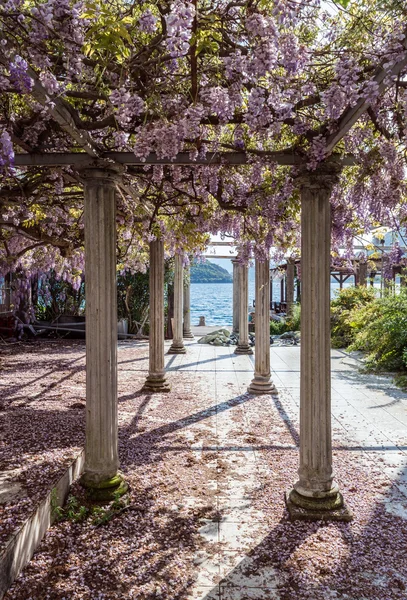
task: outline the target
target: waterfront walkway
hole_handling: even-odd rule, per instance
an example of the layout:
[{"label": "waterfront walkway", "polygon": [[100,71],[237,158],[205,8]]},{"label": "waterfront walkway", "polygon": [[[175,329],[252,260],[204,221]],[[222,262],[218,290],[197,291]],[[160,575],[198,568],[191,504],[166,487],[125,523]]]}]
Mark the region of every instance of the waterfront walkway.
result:
[{"label": "waterfront walkway", "polygon": [[288,522],[283,493],[295,482],[298,465],[299,347],[279,347],[271,350],[272,376],[280,395],[252,397],[245,392],[253,374],[252,357],[233,355],[234,347],[214,347],[187,341],[186,355],[165,355],[172,390],[170,394],[145,395],[139,392],[148,368],[147,343],[119,343],[119,404],[120,450],[122,469],[131,486],[130,507],[103,527],[65,522],[51,528],[33,559],[6,598],[10,600],[125,598],[184,598],[200,600],[290,600],[338,598],[350,600],[401,600],[407,597],[407,413],[407,397],[385,378],[358,374],[357,362],[340,351],[332,351],[333,378],[332,383],[334,455],[336,478],[355,518],[353,522],[332,524]]}]

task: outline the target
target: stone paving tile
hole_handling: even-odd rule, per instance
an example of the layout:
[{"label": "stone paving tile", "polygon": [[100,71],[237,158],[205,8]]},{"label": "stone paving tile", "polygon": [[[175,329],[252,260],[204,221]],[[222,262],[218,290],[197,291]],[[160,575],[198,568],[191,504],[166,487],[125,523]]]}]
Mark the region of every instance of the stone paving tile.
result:
[{"label": "stone paving tile", "polygon": [[[185,515],[191,509],[203,509],[201,514],[213,516],[199,518],[199,533],[202,544],[193,557],[196,582],[188,591],[188,600],[273,600],[278,598],[278,574],[271,566],[255,563],[251,555],[258,547],[262,547],[270,532],[263,511],[252,505],[258,489],[271,489],[269,481],[278,479],[278,470],[264,458],[268,448],[279,449],[293,456],[298,449],[299,381],[299,347],[271,348],[272,377],[279,389],[279,397],[253,397],[245,393],[253,375],[253,357],[233,355],[233,348],[217,348],[188,342],[188,353],[184,355],[166,355],[168,378],[174,390],[181,380],[179,402],[185,402],[185,409],[177,413],[176,429],[171,433],[165,432],[157,443],[156,451],[162,454],[162,460],[171,460],[171,453],[175,451],[194,453],[190,461],[208,470],[205,481],[193,482],[184,496],[178,496],[177,507],[180,515]],[[407,395],[394,389],[386,378],[360,377],[342,352],[333,351],[333,420],[334,458],[342,452],[349,452],[360,465],[366,465],[370,473],[383,479],[384,485],[376,494],[388,513],[407,520],[407,433],[403,427],[407,417]],[[119,354],[121,382],[130,381],[134,371],[145,371],[148,365],[146,360],[130,360],[129,352]],[[167,401],[165,395],[153,395],[144,411],[159,433],[164,421],[160,416],[160,406]],[[277,416],[268,430],[255,428],[270,415]],[[138,415],[138,426],[143,424],[143,415]],[[123,413],[122,419],[133,418],[127,413]],[[186,389],[191,398],[183,400]],[[143,429],[135,428],[134,437]],[[132,347],[126,343],[122,346],[128,350]]]}]

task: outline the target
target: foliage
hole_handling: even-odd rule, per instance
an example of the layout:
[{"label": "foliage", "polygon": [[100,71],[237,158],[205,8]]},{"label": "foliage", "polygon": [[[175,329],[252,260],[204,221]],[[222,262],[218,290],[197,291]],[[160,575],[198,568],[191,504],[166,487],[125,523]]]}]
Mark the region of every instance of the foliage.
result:
[{"label": "foliage", "polygon": [[58,522],[67,520],[76,523],[81,523],[89,519],[94,526],[99,526],[104,525],[121,512],[128,506],[128,500],[117,494],[107,507],[100,506],[92,504],[71,494],[68,498],[64,507],[58,507],[56,499],[56,492],[54,488],[51,495],[51,508],[54,519]]},{"label": "foliage", "polygon": [[38,280],[37,289],[37,301],[34,305],[35,317],[40,320],[52,321],[62,314],[73,316],[84,314],[85,304],[85,283],[81,278],[79,284],[74,286],[69,282],[57,278],[55,272],[51,272]]},{"label": "foliage", "polygon": [[[204,165],[148,164],[129,166],[117,185],[118,257],[119,269],[143,270],[148,262],[147,245],[152,236],[161,235],[170,254],[179,249],[192,254],[203,248],[206,232],[229,234],[242,245],[243,254],[263,255],[277,245],[283,250],[299,244],[299,196],[296,172],[273,164],[273,152],[283,152],[304,161],[311,172],[330,156],[329,142],[348,111],[364,98],[366,111],[335,148],[338,153],[352,152],[358,164],[344,170],[333,192],[333,243],[344,243],[353,231],[383,222],[406,218],[403,155],[405,144],[407,94],[404,64],[395,76],[390,72],[405,56],[407,13],[404,2],[338,0],[332,3],[297,0],[226,3],[218,0],[164,0],[156,4],[146,0],[87,0],[78,3],[65,0],[9,0],[0,4],[0,171],[1,181],[0,262],[4,263],[47,271],[57,265],[68,275],[74,261],[83,268],[83,187],[80,174],[73,167],[32,167],[13,170],[14,153],[86,152],[98,157],[108,150],[131,152],[143,162],[151,154],[170,162],[182,151],[192,160],[217,150],[247,152],[247,164],[231,168],[228,163]],[[379,64],[387,73],[383,87],[374,79]]]},{"label": "foliage", "polygon": [[375,297],[373,289],[363,286],[351,286],[343,289],[336,293],[336,297],[331,302],[331,343],[334,348],[341,348],[349,346],[353,341],[358,330],[363,325],[354,315],[354,310],[371,303]]},{"label": "foliage", "polygon": [[280,321],[270,320],[270,335],[280,335],[289,331],[300,331],[301,315],[301,308],[300,304],[295,304],[293,307],[292,315],[285,319],[281,319]]},{"label": "foliage", "polygon": [[367,353],[365,363],[367,369],[378,371],[404,371],[407,365],[407,292],[403,290],[399,295],[387,294],[383,298],[378,298],[367,306],[355,310],[353,315],[359,329],[349,349],[356,350],[361,350]]},{"label": "foliage", "polygon": [[196,262],[191,265],[191,283],[233,283],[233,278],[227,270],[207,260],[204,262]]},{"label": "foliage", "polygon": [[118,276],[117,288],[118,296],[118,319],[128,319],[129,327],[129,333],[137,334],[148,314],[149,302],[149,273],[132,273],[127,271]]}]

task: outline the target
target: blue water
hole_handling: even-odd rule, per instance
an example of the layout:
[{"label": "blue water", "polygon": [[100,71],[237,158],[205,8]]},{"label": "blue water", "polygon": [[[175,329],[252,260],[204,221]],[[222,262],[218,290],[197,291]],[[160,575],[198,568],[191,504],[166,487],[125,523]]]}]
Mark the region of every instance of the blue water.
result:
[{"label": "blue water", "polygon": [[[225,326],[230,327],[232,323],[233,305],[232,306],[233,283],[210,284],[206,284],[191,283],[191,325],[198,325],[200,316],[205,316],[206,325],[211,326]],[[275,280],[273,284],[273,301],[280,301],[280,280]],[[253,301],[255,297],[255,281],[249,281],[249,310],[253,305]],[[339,284],[331,283],[331,295],[333,296],[335,290],[339,289]],[[345,282],[343,287],[347,287],[353,283]]]}]

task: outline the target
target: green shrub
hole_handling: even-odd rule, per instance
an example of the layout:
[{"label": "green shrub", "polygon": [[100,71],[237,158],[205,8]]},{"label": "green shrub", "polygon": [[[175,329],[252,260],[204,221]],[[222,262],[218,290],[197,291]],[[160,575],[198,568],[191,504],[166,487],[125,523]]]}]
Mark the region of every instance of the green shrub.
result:
[{"label": "green shrub", "polygon": [[300,331],[301,327],[301,308],[300,304],[296,304],[293,306],[292,315],[286,321],[289,328],[288,330],[291,331]]},{"label": "green shrub", "polygon": [[299,304],[293,305],[293,311],[291,317],[284,319],[280,321],[270,320],[270,335],[280,335],[286,332],[291,331],[300,331],[300,321],[301,309]]},{"label": "green shrub", "polygon": [[407,293],[403,291],[398,295],[390,294],[376,300],[368,307],[361,308],[353,313],[354,320],[358,325],[358,330],[350,347],[351,350],[361,350],[367,353],[365,366],[370,370],[379,371],[401,371],[406,370],[407,362]]},{"label": "green shrub", "polygon": [[355,317],[355,311],[367,306],[373,302],[375,298],[374,289],[360,286],[345,288],[336,293],[336,297],[331,302],[331,335],[332,347],[337,348],[347,347],[354,341],[355,337],[359,330],[363,325],[363,321]]},{"label": "green shrub", "polygon": [[285,319],[281,319],[281,321],[277,321],[273,320],[270,321],[270,335],[280,335],[285,332],[289,330],[286,323]]}]

